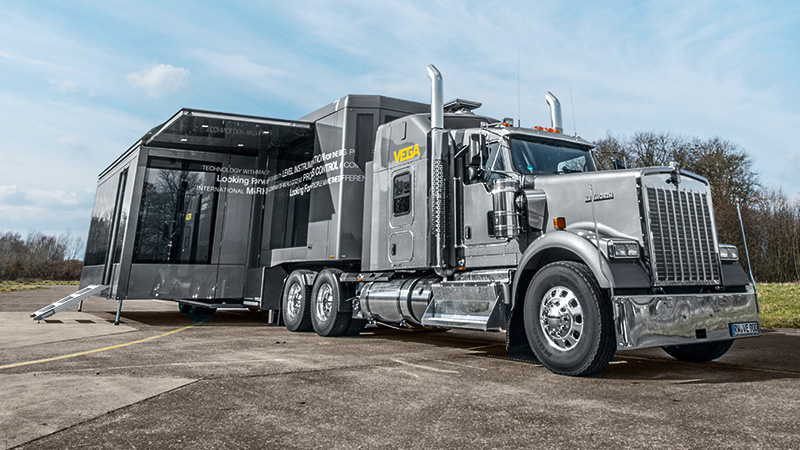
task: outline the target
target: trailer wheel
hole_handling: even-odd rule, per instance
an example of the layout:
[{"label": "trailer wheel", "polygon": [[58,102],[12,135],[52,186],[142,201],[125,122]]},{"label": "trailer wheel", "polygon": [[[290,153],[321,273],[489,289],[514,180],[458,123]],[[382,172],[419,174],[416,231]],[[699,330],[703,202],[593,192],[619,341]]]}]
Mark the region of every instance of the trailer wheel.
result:
[{"label": "trailer wheel", "polygon": [[661,348],[672,357],[681,361],[695,363],[705,363],[719,358],[725,354],[732,346],[734,340],[727,340],[716,342],[709,342],[693,344],[673,346],[665,346]]},{"label": "trailer wheel", "polygon": [[588,267],[571,261],[549,263],[533,277],[527,291],[523,308],[524,325],[530,346],[538,360],[553,373],[574,376],[597,376],[604,370],[615,352],[615,333],[611,308]]},{"label": "trailer wheel", "polygon": [[178,306],[179,312],[186,314],[188,314],[191,310],[192,306],[184,303],[178,303]]},{"label": "trailer wheel", "polygon": [[348,330],[351,320],[349,312],[339,311],[339,306],[347,297],[344,286],[339,281],[340,270],[333,269],[325,269],[317,275],[311,298],[311,319],[314,330],[321,336],[331,337],[336,336],[342,336]]},{"label": "trailer wheel", "polygon": [[304,275],[307,271],[293,271],[289,276],[286,282],[282,296],[282,314],[285,325],[288,330],[294,332],[308,331],[312,329],[310,309],[311,288],[305,284]]}]

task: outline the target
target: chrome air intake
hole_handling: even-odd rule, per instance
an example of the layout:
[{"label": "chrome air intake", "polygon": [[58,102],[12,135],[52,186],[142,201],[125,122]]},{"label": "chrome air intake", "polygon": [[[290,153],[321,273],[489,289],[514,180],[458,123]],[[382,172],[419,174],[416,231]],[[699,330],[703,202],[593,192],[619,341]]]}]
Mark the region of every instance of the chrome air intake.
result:
[{"label": "chrome air intake", "polygon": [[492,189],[493,207],[493,221],[494,233],[496,238],[515,238],[520,234],[519,219],[515,203],[515,197],[517,193],[518,184],[516,180],[510,179],[499,179],[494,181]]}]

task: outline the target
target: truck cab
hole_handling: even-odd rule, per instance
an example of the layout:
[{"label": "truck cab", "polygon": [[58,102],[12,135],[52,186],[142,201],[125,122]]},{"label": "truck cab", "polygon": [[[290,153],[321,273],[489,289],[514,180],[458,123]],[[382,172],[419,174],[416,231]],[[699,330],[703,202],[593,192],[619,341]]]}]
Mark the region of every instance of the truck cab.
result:
[{"label": "truck cab", "polygon": [[752,281],[744,273],[734,249],[718,242],[708,181],[677,166],[598,171],[592,153],[593,145],[579,137],[563,135],[557,98],[547,93],[553,119],[551,127],[522,128],[471,113],[480,103],[457,100],[440,107],[436,73],[432,74],[432,112],[403,118],[379,128],[373,160],[367,171],[371,201],[365,208],[363,271],[356,279],[378,278],[358,285],[353,317],[375,322],[416,326],[460,327],[507,332],[508,351],[537,359],[554,372],[571,375],[599,374],[617,350],[660,346],[677,359],[705,362],[725,354],[735,338],[759,335],[758,307]]}]

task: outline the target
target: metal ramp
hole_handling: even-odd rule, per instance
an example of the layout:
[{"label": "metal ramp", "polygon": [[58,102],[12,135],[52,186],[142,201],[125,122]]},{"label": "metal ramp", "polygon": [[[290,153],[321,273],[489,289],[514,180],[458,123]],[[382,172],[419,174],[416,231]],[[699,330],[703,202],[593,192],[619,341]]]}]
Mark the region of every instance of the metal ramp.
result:
[{"label": "metal ramp", "polygon": [[58,312],[64,311],[68,309],[74,304],[85,300],[92,296],[99,294],[110,287],[108,285],[90,285],[39,310],[31,314],[34,320],[41,320],[54,315]]}]

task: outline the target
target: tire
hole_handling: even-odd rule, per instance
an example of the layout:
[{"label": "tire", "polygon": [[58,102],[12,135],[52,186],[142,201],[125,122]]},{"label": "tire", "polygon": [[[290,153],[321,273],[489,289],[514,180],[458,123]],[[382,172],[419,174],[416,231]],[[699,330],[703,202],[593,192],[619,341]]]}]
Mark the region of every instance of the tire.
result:
[{"label": "tire", "polygon": [[672,357],[681,361],[695,363],[705,363],[720,358],[730,349],[733,344],[734,340],[724,340],[726,341],[712,342],[674,346],[665,346],[661,348]]},{"label": "tire", "polygon": [[310,272],[305,271],[293,271],[288,277],[283,290],[281,303],[282,307],[281,314],[286,327],[290,331],[295,332],[310,331],[312,327],[310,312],[311,287],[305,284],[304,275]]},{"label": "tire", "polygon": [[178,303],[178,308],[181,313],[188,314],[191,310],[192,306],[184,303]]},{"label": "tire", "polygon": [[572,376],[598,376],[606,367],[616,351],[616,337],[610,303],[600,289],[592,273],[585,265],[569,261],[550,263],[535,274],[527,290],[523,310],[524,326],[530,346],[535,356],[543,365],[554,373]]},{"label": "tire", "polygon": [[342,336],[347,331],[351,321],[350,312],[337,312],[340,308],[341,303],[347,298],[347,289],[338,281],[341,271],[333,269],[325,269],[317,275],[311,297],[311,320],[314,330],[321,336],[329,337]]}]

